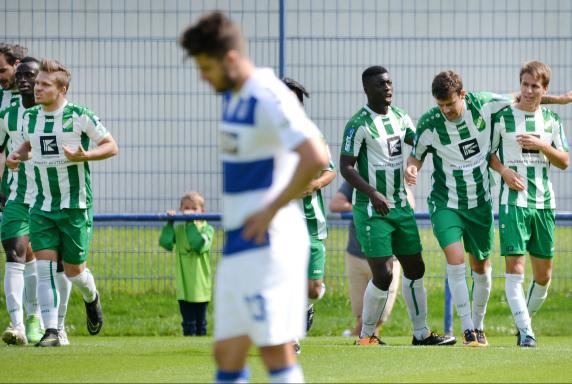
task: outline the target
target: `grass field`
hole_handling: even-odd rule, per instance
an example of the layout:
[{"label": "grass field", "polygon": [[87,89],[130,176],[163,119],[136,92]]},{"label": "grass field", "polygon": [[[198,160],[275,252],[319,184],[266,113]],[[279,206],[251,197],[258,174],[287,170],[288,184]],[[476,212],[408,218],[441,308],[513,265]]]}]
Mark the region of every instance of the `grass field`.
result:
[{"label": "grass field", "polygon": [[[514,344],[515,337],[496,337],[489,339],[492,345],[488,348],[440,347],[411,347],[409,337],[391,337],[386,340],[390,345],[382,347],[357,347],[351,344],[351,339],[340,337],[308,337],[303,341],[300,359],[307,382],[571,382],[570,374],[572,350],[572,337],[545,337],[541,339],[539,347],[533,350],[518,349]],[[54,349],[42,349],[31,347],[0,347],[0,360],[6,369],[2,370],[1,382],[212,382],[215,373],[211,355],[211,338],[155,337],[76,337],[71,346]],[[266,382],[268,378],[254,349],[250,354],[251,382]]]}]

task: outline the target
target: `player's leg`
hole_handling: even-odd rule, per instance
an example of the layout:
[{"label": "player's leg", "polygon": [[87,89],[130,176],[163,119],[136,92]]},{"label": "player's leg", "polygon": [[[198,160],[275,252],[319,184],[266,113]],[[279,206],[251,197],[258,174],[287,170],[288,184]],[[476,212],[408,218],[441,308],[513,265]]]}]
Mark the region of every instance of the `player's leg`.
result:
[{"label": "player's leg", "polygon": [[70,345],[65,327],[65,322],[70,294],[71,294],[72,283],[65,275],[64,267],[61,258],[61,254],[58,254],[56,281],[56,286],[59,294],[58,319],[58,333],[61,345]]},{"label": "player's leg", "polygon": [[24,279],[26,254],[26,244],[16,238],[3,240],[2,242],[6,255],[6,261],[4,279],[4,290],[6,298],[6,305],[10,318],[10,324],[2,335],[2,340],[8,344],[25,344],[28,342],[25,330],[23,305],[22,300],[24,293],[25,277]]},{"label": "player's leg", "polygon": [[389,287],[388,294],[388,299],[386,304],[386,308],[379,322],[378,327],[381,327],[389,318],[393,309],[398,293],[399,285],[401,278],[402,271],[401,270],[401,266],[397,258],[393,257],[392,281]]},{"label": "player's leg", "polygon": [[296,357],[289,344],[282,344],[273,346],[259,347],[261,357],[265,365],[269,372],[269,383],[300,383],[304,381],[303,373],[299,365],[297,364]]},{"label": "player's leg", "polygon": [[461,240],[463,233],[463,222],[457,211],[452,209],[444,208],[436,211],[431,214],[431,220],[433,227],[433,231],[445,255],[447,263],[447,277],[451,295],[459,317],[463,331],[463,343],[467,346],[478,346],[471,314],[469,291],[466,280],[465,252]]},{"label": "player's leg", "polygon": [[92,222],[92,216],[90,210],[86,209],[67,209],[62,212],[61,217],[58,223],[61,234],[62,241],[62,245],[61,249],[65,275],[80,292],[83,298],[86,309],[86,323],[88,331],[91,335],[95,335],[99,333],[103,325],[103,313],[100,301],[100,296],[97,290],[94,278],[91,272],[86,266],[89,244],[91,238]]},{"label": "player's leg", "polygon": [[[325,294],[326,287],[323,281],[325,266],[325,247],[323,241],[319,239],[311,238],[310,241],[310,260],[308,264],[308,297],[312,300],[321,300]],[[313,303],[309,301],[307,311],[307,324],[306,331],[308,333],[313,323],[314,315],[314,310]]]},{"label": "player's leg", "polygon": [[528,290],[527,304],[529,313],[532,318],[540,308],[546,299],[551,280],[553,263],[554,249],[554,240],[555,218],[554,210],[548,209],[538,209],[534,213],[532,229],[530,241],[528,245],[528,249],[531,256],[531,264],[533,272],[533,279]]},{"label": "player's leg", "polygon": [[245,335],[221,340],[216,340],[214,346],[214,356],[217,367],[215,382],[220,383],[226,383],[247,382],[249,377],[249,373],[246,362],[248,351],[251,344],[249,337]]},{"label": "player's leg", "polygon": [[35,346],[50,347],[60,345],[57,331],[59,296],[55,279],[57,267],[58,250],[60,246],[60,236],[57,224],[58,213],[45,212],[32,208],[30,211],[30,239],[36,258],[38,278],[37,289],[37,299],[41,311],[41,315],[45,330],[42,338]]},{"label": "player's leg", "polygon": [[464,230],[463,239],[465,250],[468,253],[471,266],[471,273],[473,281],[472,294],[472,318],[479,346],[487,346],[488,344],[484,331],[484,319],[489,298],[492,287],[492,270],[489,258],[492,251],[494,239],[494,221],[491,204],[487,203],[472,209],[461,211],[464,224]]},{"label": "player's leg", "polygon": [[505,259],[506,274],[505,283],[505,294],[514,319],[517,330],[517,345],[521,345],[525,340],[529,339],[534,340],[534,336],[523,290],[523,284],[525,276],[525,259],[524,255],[530,238],[530,217],[528,208],[523,208],[515,206],[501,205],[499,208],[499,221],[500,243],[501,254]]},{"label": "player's leg", "polygon": [[[372,277],[370,268],[365,258],[358,257],[346,252],[345,258],[346,266],[346,273],[348,277],[348,286],[352,312],[356,319],[356,325],[351,335],[359,337],[361,332],[362,324],[361,316],[363,308],[363,299],[365,290]],[[373,334],[377,336],[377,332]]]},{"label": "player's leg", "polygon": [[[27,338],[29,343],[37,343],[42,337],[43,333],[40,310],[37,299],[37,286],[38,280],[36,259],[31,246],[28,236],[25,236],[25,242],[27,242],[26,251],[26,264],[24,273],[25,287],[25,305],[27,316],[25,322]],[[29,215],[26,215],[26,223],[29,224]]]}]

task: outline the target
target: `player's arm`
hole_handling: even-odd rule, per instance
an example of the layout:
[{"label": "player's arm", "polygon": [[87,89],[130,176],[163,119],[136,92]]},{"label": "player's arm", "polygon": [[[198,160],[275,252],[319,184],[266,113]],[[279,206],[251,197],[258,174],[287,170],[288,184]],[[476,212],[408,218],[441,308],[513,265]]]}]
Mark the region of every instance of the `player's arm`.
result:
[{"label": "player's arm", "polygon": [[547,158],[551,164],[562,170],[566,169],[569,164],[569,157],[568,152],[554,148],[551,144],[541,140],[537,137],[533,135],[527,134],[521,134],[517,136],[517,142],[523,149],[532,150],[538,150],[542,152]]},{"label": "player's arm", "polygon": [[515,171],[508,167],[504,166],[500,160],[496,153],[492,153],[489,159],[489,167],[495,171],[500,174],[506,184],[512,189],[517,191],[521,191],[525,189],[525,181],[524,177],[519,174]]},{"label": "player's arm", "polygon": [[340,157],[340,171],[345,180],[356,189],[367,195],[375,211],[383,216],[389,214],[389,206],[386,197],[384,196],[371,185],[364,180],[359,174],[355,168],[355,165],[357,161],[357,157],[342,154]]},{"label": "player's arm", "polygon": [[418,171],[421,170],[423,164],[423,160],[419,160],[413,156],[409,156],[407,160],[407,166],[405,170],[405,179],[406,183],[410,186],[416,185]]},{"label": "player's arm", "polygon": [[307,186],[304,190],[302,194],[303,197],[311,195],[312,193],[325,187],[331,183],[335,179],[336,175],[336,171],[332,169],[325,169],[327,170],[322,170],[320,175],[318,178],[311,180]]},{"label": "player's arm", "polygon": [[77,162],[103,160],[116,155],[118,152],[118,147],[114,139],[110,133],[109,133],[99,141],[96,147],[86,151],[81,144],[75,151],[73,149],[67,146],[63,146],[65,156],[71,161]]},{"label": "player's arm", "polygon": [[31,145],[29,141],[24,141],[19,148],[14,151],[10,154],[6,160],[6,166],[13,170],[17,169],[21,161],[27,161],[30,157]]},{"label": "player's arm", "polygon": [[541,104],[560,104],[562,105],[567,104],[572,102],[572,91],[570,91],[566,93],[561,95],[544,95],[541,100]]},{"label": "player's arm", "polygon": [[278,197],[262,210],[262,211],[251,216],[245,221],[244,230],[242,234],[246,240],[254,239],[258,243],[264,242],[266,232],[272,219],[279,209],[286,205],[291,200],[299,197],[312,178],[322,169],[328,165],[328,158],[324,143],[318,136],[312,136],[307,138],[293,150],[299,154],[299,161],[292,177],[285,189],[280,193]]}]

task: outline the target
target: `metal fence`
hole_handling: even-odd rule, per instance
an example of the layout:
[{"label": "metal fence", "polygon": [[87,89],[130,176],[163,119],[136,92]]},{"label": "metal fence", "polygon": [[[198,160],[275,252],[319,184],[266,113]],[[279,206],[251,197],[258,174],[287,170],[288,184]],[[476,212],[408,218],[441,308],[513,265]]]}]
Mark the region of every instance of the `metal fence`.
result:
[{"label": "metal fence", "polygon": [[[429,89],[433,76],[443,69],[452,68],[462,73],[466,89],[505,92],[518,90],[518,70],[524,61],[535,59],[547,62],[554,70],[549,92],[562,93],[572,88],[572,2],[565,0],[405,0],[401,1],[335,0],[188,0],[49,0],[0,0],[0,40],[27,45],[32,56],[57,58],[72,70],[72,81],[69,98],[94,110],[117,139],[121,152],[116,158],[92,164],[96,213],[157,213],[177,206],[179,196],[185,191],[193,189],[205,194],[208,211],[221,212],[221,178],[216,146],[220,101],[200,79],[192,61],[186,61],[176,41],[182,30],[206,10],[222,9],[241,25],[249,43],[249,53],[259,66],[269,66],[303,82],[312,94],[305,108],[328,138],[334,159],[338,157],[345,122],[365,102],[360,79],[361,72],[368,66],[376,64],[387,67],[395,83],[394,103],[407,110],[415,121],[433,102]],[[97,227],[92,260],[101,281],[112,289],[163,289],[169,286],[173,273],[169,255],[157,249],[158,227],[137,224],[113,225]],[[328,252],[333,263],[326,278],[343,287],[342,258],[345,239],[344,223],[333,222]],[[552,173],[559,211],[572,211],[572,170]],[[431,167],[427,164],[415,193],[418,212],[425,212]],[[424,242],[430,272],[442,269],[444,261],[431,235]],[[564,263],[558,262],[557,269],[566,268],[565,279],[571,279],[570,245],[562,248]],[[557,107],[567,131],[572,124],[572,106]],[[324,191],[327,198],[331,197],[341,182],[340,177]],[[217,251],[221,244],[220,236],[214,244]]]}]

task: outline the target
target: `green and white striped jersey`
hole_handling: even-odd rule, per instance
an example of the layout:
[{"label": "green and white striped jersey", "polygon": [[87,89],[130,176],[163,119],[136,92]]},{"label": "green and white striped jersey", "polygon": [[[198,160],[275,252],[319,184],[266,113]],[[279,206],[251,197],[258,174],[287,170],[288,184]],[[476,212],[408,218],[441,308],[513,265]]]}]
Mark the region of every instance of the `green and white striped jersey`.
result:
[{"label": "green and white striped jersey", "polygon": [[511,97],[484,92],[467,93],[465,97],[465,110],[462,118],[455,122],[448,121],[438,107],[434,107],[422,115],[418,122],[417,129],[417,136],[412,155],[418,160],[423,160],[428,153],[432,153],[432,157],[434,168],[432,175],[432,189],[428,199],[429,210],[444,207],[456,209],[469,209],[474,208],[483,203],[490,201],[490,184],[488,164],[491,144],[491,115],[513,102]]},{"label": "green and white striped jersey", "polygon": [[20,98],[20,95],[18,91],[6,90],[0,88],[0,110],[1,110],[9,106],[13,100],[13,97],[17,97]]},{"label": "green and white striped jersey", "polygon": [[[317,190],[310,195],[302,198],[302,207],[306,221],[307,226],[310,237],[313,238],[322,240],[327,238],[327,224],[325,207],[321,190]],[[329,166],[323,170],[327,171],[333,171],[335,167],[330,154],[329,147],[327,147],[329,159]]]},{"label": "green and white striped jersey", "polygon": [[66,102],[65,105],[57,111],[46,113],[40,105],[27,109],[24,114],[24,127],[23,131],[25,140],[29,140],[32,148],[32,162],[34,166],[35,180],[37,188],[37,193],[34,207],[44,211],[56,211],[67,208],[88,208],[92,206],[92,192],[88,162],[73,162],[67,159],[64,153],[63,146],[67,146],[74,152],[80,145],[87,151],[91,140],[98,144],[108,133],[107,129],[101,124],[98,117],[91,111],[85,107]]},{"label": "green and white striped jersey", "polygon": [[514,106],[508,106],[493,115],[492,121],[493,127],[493,137],[491,153],[497,152],[502,163],[517,172],[527,180],[526,190],[518,191],[510,189],[501,177],[500,198],[500,204],[539,209],[555,209],[555,199],[551,181],[548,176],[550,163],[546,156],[538,150],[527,150],[520,147],[516,140],[519,134],[532,134],[559,150],[568,152],[568,146],[562,125],[558,114],[544,107],[539,108],[536,112],[527,112],[520,110]]},{"label": "green and white striped jersey", "polygon": [[[341,154],[357,158],[357,170],[360,176],[371,185],[387,199],[390,208],[406,206],[407,202],[403,178],[404,156],[404,141],[412,142],[415,136],[415,127],[411,119],[406,112],[394,106],[390,106],[387,115],[377,114],[366,105],[359,110],[347,123],[344,132]],[[354,188],[353,203],[369,203],[369,196]]]},{"label": "green and white striped jersey", "polygon": [[[3,177],[3,182],[4,192],[8,201],[13,201],[19,203],[32,204],[34,200],[35,194],[34,173],[31,161],[24,161],[16,172],[5,166]],[[13,151],[19,148],[24,141],[22,134],[23,122],[23,116],[25,109],[21,103],[21,99],[19,94],[13,94],[11,104],[0,111],[0,143],[6,144],[5,151],[6,157]]]}]

